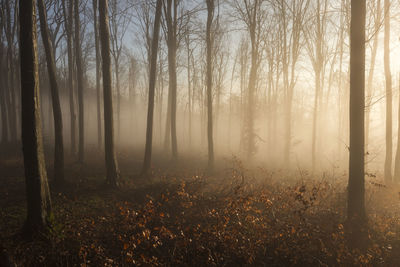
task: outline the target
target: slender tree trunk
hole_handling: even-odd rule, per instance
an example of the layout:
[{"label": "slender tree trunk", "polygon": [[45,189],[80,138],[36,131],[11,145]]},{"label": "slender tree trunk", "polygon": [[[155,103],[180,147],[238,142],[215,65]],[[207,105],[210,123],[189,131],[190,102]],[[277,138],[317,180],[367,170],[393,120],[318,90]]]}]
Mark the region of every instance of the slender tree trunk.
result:
[{"label": "slender tree trunk", "polygon": [[[172,157],[175,161],[178,157],[177,137],[176,128],[176,122],[177,100],[177,73],[176,62],[177,40],[177,4],[178,6],[177,0],[167,0],[167,11],[166,18],[168,31],[167,29],[168,62],[169,76],[169,84],[170,106],[170,121],[171,139]],[[173,8],[174,14],[171,13]]]},{"label": "slender tree trunk", "polygon": [[317,66],[317,70],[315,72],[315,89],[314,110],[313,115],[312,136],[312,172],[316,171],[315,170],[316,158],[317,128],[318,120],[319,98],[321,91],[320,85],[321,85],[320,81],[321,75],[319,66]]},{"label": "slender tree trunk", "polygon": [[384,177],[386,182],[392,182],[392,175],[391,171],[392,167],[392,80],[390,68],[390,50],[389,46],[390,38],[390,4],[389,0],[384,0],[384,11],[385,15],[384,22],[384,64],[386,87],[386,149],[384,171]]},{"label": "slender tree trunk", "polygon": [[171,97],[171,93],[169,88],[168,93],[167,105],[166,122],[165,130],[164,145],[164,149],[166,152],[170,148],[171,136]]},{"label": "slender tree trunk", "polygon": [[208,13],[207,18],[206,34],[207,50],[207,75],[206,73],[207,79],[207,110],[208,122],[207,126],[208,148],[208,167],[209,171],[212,171],[214,167],[214,154],[213,131],[213,114],[212,91],[212,64],[213,38],[211,33],[215,7],[214,4],[214,0],[206,0]]},{"label": "slender tree trunk", "polygon": [[79,135],[78,156],[78,161],[83,164],[84,160],[84,101],[83,74],[82,57],[81,52],[80,29],[79,6],[79,0],[75,0],[74,4],[75,30],[75,52],[76,60],[77,82],[78,93],[79,119],[78,117],[79,125]]},{"label": "slender tree trunk", "polygon": [[[400,180],[400,96],[399,98],[398,117],[398,131],[397,146],[395,160],[394,178],[394,181],[399,182]],[[400,84],[399,86],[399,93],[400,91]],[[399,82],[400,80],[400,75],[399,77]]]},{"label": "slender tree trunk", "polygon": [[348,198],[347,216],[349,220],[360,220],[364,221],[366,216],[365,212],[364,185],[364,127],[365,85],[365,30],[366,2],[363,0],[352,0],[351,3],[350,54],[350,146],[349,169]]},{"label": "slender tree trunk", "polygon": [[189,142],[189,149],[191,148],[192,138],[192,105],[191,98],[192,94],[191,81],[191,70],[190,57],[191,59],[190,40],[189,35],[188,33],[186,37],[187,53],[187,76],[188,96],[188,132],[189,138],[188,136]]},{"label": "slender tree trunk", "polygon": [[99,31],[98,27],[97,6],[98,0],[93,0],[94,25],[95,41],[95,45],[96,67],[96,90],[97,96],[96,94],[97,106],[97,125],[98,149],[101,150],[102,144],[102,140],[101,109],[101,103],[100,82],[101,75],[100,64],[100,57],[99,36],[98,38]]},{"label": "slender tree trunk", "polygon": [[375,31],[373,42],[370,67],[368,76],[367,89],[367,98],[366,96],[367,102],[365,112],[366,117],[365,134],[365,149],[366,153],[365,158],[365,168],[367,169],[369,150],[369,143],[370,121],[370,115],[373,92],[372,86],[374,74],[375,64],[378,45],[378,39],[381,20],[381,1],[379,0],[377,2],[376,16],[375,23],[374,27]]},{"label": "slender tree trunk", "polygon": [[[17,141],[17,121],[16,98],[16,91],[14,69],[15,71],[14,56],[14,40],[17,21],[12,21],[12,10],[10,6],[11,1],[5,1],[6,22],[5,29],[5,34],[7,41],[7,58],[6,62],[7,70],[7,76],[6,81],[8,81],[7,85],[9,94],[8,97],[8,112],[9,118],[8,118],[10,129],[10,141],[15,144]],[[13,11],[16,12],[16,9]]]},{"label": "slender tree trunk", "polygon": [[99,0],[99,11],[101,50],[102,61],[103,79],[104,108],[104,125],[105,147],[105,160],[107,172],[107,184],[113,187],[117,187],[119,182],[119,169],[114,146],[113,113],[112,88],[111,87],[111,70],[110,47],[110,34],[109,29],[108,6],[108,0]]},{"label": "slender tree trunk", "polygon": [[67,8],[65,4],[66,0],[63,0],[62,5],[63,3],[63,10],[65,19],[67,40],[68,67],[68,77],[69,97],[70,119],[70,136],[71,140],[70,145],[70,150],[72,155],[76,155],[76,115],[75,111],[74,82],[74,65],[73,44],[72,46],[73,40],[72,34],[73,32],[73,5],[74,1],[69,0]]},{"label": "slender tree trunk", "polygon": [[51,204],[48,184],[43,151],[40,111],[39,92],[38,66],[37,45],[36,18],[36,1],[19,0],[20,14],[20,34],[21,74],[22,134],[23,151],[25,174],[27,197],[27,218],[24,229],[26,234],[32,235],[38,231],[46,230],[48,223],[47,219],[51,211]]},{"label": "slender tree trunk", "polygon": [[[0,63],[0,109],[1,113],[2,129],[2,135],[1,144],[2,146],[6,145],[9,141],[8,130],[8,125],[7,110],[7,106],[5,97],[5,83],[3,78],[4,73],[4,69]],[[0,41],[0,62],[3,62],[3,44],[1,40]],[[1,24],[0,27],[2,26]]]},{"label": "slender tree trunk", "polygon": [[54,152],[54,178],[56,182],[64,182],[64,155],[63,132],[63,128],[62,115],[59,94],[59,90],[56,75],[56,66],[53,51],[52,45],[51,41],[49,37],[49,33],[47,23],[47,17],[46,10],[43,0],[38,0],[38,8],[39,12],[40,24],[41,33],[46,55],[47,66],[50,83],[51,94],[54,123],[55,145]]},{"label": "slender tree trunk", "polygon": [[120,140],[121,124],[121,95],[120,88],[119,69],[119,61],[116,57],[115,59],[115,80],[117,92],[117,142],[121,141]]},{"label": "slender tree trunk", "polygon": [[149,87],[148,112],[147,117],[146,142],[144,160],[142,172],[143,175],[148,175],[150,170],[151,164],[152,149],[153,129],[154,105],[155,87],[157,79],[157,62],[158,48],[159,38],[160,24],[162,12],[162,0],[157,0],[156,10],[154,23],[152,44],[151,45],[151,60],[150,64]]}]

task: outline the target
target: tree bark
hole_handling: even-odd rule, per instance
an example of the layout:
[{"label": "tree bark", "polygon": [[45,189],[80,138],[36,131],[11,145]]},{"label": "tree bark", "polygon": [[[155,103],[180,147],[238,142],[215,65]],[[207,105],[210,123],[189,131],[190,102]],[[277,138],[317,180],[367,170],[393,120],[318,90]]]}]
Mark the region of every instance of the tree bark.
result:
[{"label": "tree bark", "polygon": [[56,66],[53,51],[52,45],[51,41],[49,37],[49,32],[47,24],[47,17],[45,5],[43,0],[38,0],[38,7],[40,23],[40,26],[43,44],[45,49],[48,73],[49,76],[51,93],[53,114],[54,122],[55,146],[54,151],[54,180],[57,182],[64,182],[64,155],[63,132],[63,124],[58,85],[56,75]]},{"label": "tree bark", "polygon": [[93,0],[94,23],[95,43],[96,68],[96,86],[97,114],[97,129],[98,135],[97,133],[98,141],[98,149],[101,150],[102,144],[102,138],[101,117],[101,106],[100,85],[100,78],[101,74],[100,65],[100,58],[99,37],[98,38],[99,31],[98,27],[97,6],[98,0]]},{"label": "tree bark", "polygon": [[78,117],[79,125],[79,135],[78,156],[78,161],[83,164],[84,160],[84,99],[83,76],[82,57],[81,52],[80,29],[79,6],[79,0],[74,0],[74,8],[75,30],[75,53],[76,59],[77,81],[78,94],[79,118]]},{"label": "tree bark", "polygon": [[108,0],[99,0],[99,19],[100,29],[101,51],[102,60],[103,80],[104,108],[104,126],[105,148],[105,159],[107,174],[106,183],[113,187],[117,187],[119,183],[119,169],[114,146],[113,103],[112,99],[111,76],[110,42],[109,20],[108,15]]},{"label": "tree bark", "polygon": [[21,97],[22,119],[22,137],[25,177],[27,196],[27,218],[24,229],[26,234],[30,235],[46,229],[48,225],[47,219],[51,211],[51,204],[48,184],[43,151],[40,111],[39,92],[38,66],[37,45],[36,18],[35,0],[31,1],[19,0],[20,14],[20,35],[21,75]]},{"label": "tree bark", "polygon": [[372,85],[373,81],[375,65],[377,51],[378,45],[378,39],[381,20],[381,1],[379,0],[377,2],[376,16],[374,28],[374,36],[371,55],[371,60],[370,67],[368,75],[367,90],[367,94],[366,98],[367,100],[365,112],[366,119],[365,120],[366,125],[365,126],[365,149],[366,153],[365,158],[365,167],[367,171],[368,164],[369,146],[370,114],[372,101],[373,93]]},{"label": "tree bark", "polygon": [[365,210],[364,187],[364,127],[365,85],[365,30],[366,2],[363,0],[352,0],[351,3],[350,53],[350,145],[349,168],[348,199],[347,216],[349,220],[360,220],[364,221],[366,216]]},{"label": "tree bark", "polygon": [[207,21],[206,32],[207,54],[207,72],[206,76],[207,80],[207,112],[208,122],[207,126],[208,148],[208,167],[209,171],[212,171],[214,167],[214,154],[213,131],[213,114],[212,91],[212,59],[213,43],[211,31],[212,31],[212,26],[215,6],[214,5],[214,0],[206,0],[207,6]]},{"label": "tree bark", "polygon": [[65,25],[67,38],[67,46],[68,68],[68,76],[69,98],[70,120],[70,139],[71,137],[70,146],[70,150],[72,155],[76,155],[76,115],[75,111],[74,82],[74,63],[73,44],[72,46],[73,40],[72,36],[73,32],[73,0],[68,1],[68,8],[65,4],[66,0],[63,0],[62,5],[63,3],[63,9],[65,21]]},{"label": "tree bark", "polygon": [[385,16],[384,21],[384,66],[386,86],[386,149],[384,171],[384,178],[386,182],[392,182],[392,120],[392,80],[390,66],[390,50],[389,46],[390,38],[390,4],[389,0],[384,0],[384,12]]},{"label": "tree bark", "polygon": [[151,164],[152,150],[153,128],[154,106],[155,87],[156,83],[157,75],[157,64],[158,48],[159,38],[160,24],[162,12],[162,0],[157,0],[156,10],[154,23],[151,53],[150,71],[149,80],[149,92],[147,121],[146,136],[146,142],[144,160],[142,172],[143,175],[148,175],[150,170]]},{"label": "tree bark", "polygon": [[[172,156],[175,161],[178,157],[177,137],[176,128],[177,94],[177,73],[176,62],[177,40],[177,0],[167,0],[167,10],[166,14],[167,26],[168,30],[167,31],[168,61],[169,77],[169,84],[170,106],[170,126],[171,134]],[[173,14],[171,13],[173,8]]]},{"label": "tree bark", "polygon": [[[3,67],[1,63],[3,62],[3,48],[4,50],[3,44],[1,39],[0,42],[0,109],[1,113],[2,129],[2,134],[1,145],[4,146],[8,143],[9,139],[8,132],[8,125],[7,108],[7,104],[5,98],[5,85],[3,77],[4,73],[4,71]],[[1,29],[2,25],[0,25]]]}]

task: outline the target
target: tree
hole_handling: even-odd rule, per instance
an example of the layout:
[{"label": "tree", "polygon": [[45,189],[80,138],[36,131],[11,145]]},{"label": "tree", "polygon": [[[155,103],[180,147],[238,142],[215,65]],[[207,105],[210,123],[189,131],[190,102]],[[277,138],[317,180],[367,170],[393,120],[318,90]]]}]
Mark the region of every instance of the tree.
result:
[{"label": "tree", "polygon": [[390,38],[390,0],[384,0],[384,67],[385,77],[386,85],[385,83],[386,93],[386,149],[384,169],[384,178],[386,182],[390,182],[392,179],[392,131],[392,80],[390,66],[390,50],[389,46]]},{"label": "tree", "polygon": [[7,71],[5,76],[6,90],[6,96],[8,111],[7,109],[9,128],[10,126],[10,141],[15,144],[17,141],[17,120],[18,122],[17,113],[17,105],[16,107],[17,97],[16,92],[18,91],[15,85],[15,67],[14,52],[15,46],[14,42],[17,29],[17,2],[12,2],[9,0],[4,1],[4,11],[3,15],[5,16],[3,25],[6,38],[7,42],[7,54],[6,69]]},{"label": "tree", "polygon": [[[373,85],[372,87],[373,82],[375,65],[376,58],[378,45],[378,40],[379,32],[381,24],[381,2],[382,1],[378,0],[376,4],[376,9],[373,8],[371,11],[372,14],[373,11],[374,15],[373,40],[371,55],[371,59],[369,71],[368,76],[366,91],[366,112],[365,117],[366,115],[365,124],[366,122],[365,129],[365,150],[366,152],[365,165],[367,169],[369,150],[369,146],[370,114],[373,96]],[[373,7],[375,7],[375,3],[373,3]]]},{"label": "tree", "polygon": [[312,137],[312,171],[314,172],[316,163],[317,151],[317,137],[318,115],[320,112],[319,107],[322,103],[321,102],[323,91],[324,75],[325,77],[324,68],[327,62],[327,48],[325,42],[325,38],[327,38],[327,22],[328,18],[327,16],[328,0],[317,0],[316,5],[312,11],[313,18],[310,22],[312,23],[311,28],[305,31],[307,48],[314,72],[315,84],[315,88],[314,109],[313,114]]},{"label": "tree", "polygon": [[3,29],[4,20],[3,9],[1,9],[0,12],[0,82],[0,106],[2,126],[2,134],[1,145],[3,146],[7,144],[9,140],[8,131],[8,124],[6,96],[5,91],[3,63],[3,55],[4,51],[3,40],[2,27]]},{"label": "tree", "polygon": [[347,216],[350,221],[355,220],[364,220],[366,216],[365,212],[364,185],[364,122],[365,90],[365,30],[366,4],[364,0],[351,0],[351,17],[350,40],[350,144],[349,167],[348,199]]},{"label": "tree", "polygon": [[121,8],[121,4],[124,1],[112,0],[110,5],[111,11],[110,25],[111,29],[110,33],[111,39],[111,54],[114,60],[115,85],[117,92],[117,130],[118,140],[120,139],[121,123],[121,88],[120,83],[121,59],[123,44],[123,40],[127,31],[130,22],[129,17],[126,13],[127,8],[123,6]]},{"label": "tree", "polygon": [[165,0],[163,5],[164,9],[165,22],[164,29],[168,50],[168,61],[169,83],[168,98],[167,117],[167,125],[166,130],[170,129],[171,144],[172,150],[172,156],[175,161],[178,157],[177,132],[176,127],[177,97],[177,65],[176,61],[177,51],[180,45],[181,39],[185,36],[184,31],[187,27],[190,13],[184,12],[183,1],[179,0]]},{"label": "tree", "polygon": [[77,78],[78,97],[79,115],[78,119],[79,123],[79,134],[78,157],[78,161],[83,164],[84,158],[84,100],[83,75],[82,56],[80,36],[80,28],[79,5],[80,0],[74,0],[74,9],[75,31],[75,50]]},{"label": "tree", "polygon": [[261,58],[262,51],[261,46],[263,29],[262,26],[265,22],[266,17],[263,8],[265,1],[261,0],[253,0],[255,1],[246,0],[242,1],[234,0],[232,3],[238,18],[244,22],[250,38],[251,46],[250,52],[251,56],[250,74],[249,75],[247,97],[248,95],[245,128],[245,148],[247,153],[247,157],[249,160],[256,151],[255,142],[254,117],[256,101],[255,103],[256,86]]},{"label": "tree", "polygon": [[206,32],[207,54],[207,72],[206,76],[207,80],[207,112],[208,122],[207,126],[208,148],[208,168],[210,171],[213,170],[214,164],[214,155],[213,132],[213,111],[212,104],[213,106],[212,99],[212,58],[213,42],[211,33],[213,21],[215,5],[214,0],[206,0],[207,8],[207,21]]},{"label": "tree", "polygon": [[53,51],[53,46],[49,36],[49,33],[47,23],[47,16],[45,6],[43,0],[38,0],[38,5],[40,24],[41,33],[46,55],[47,66],[50,83],[51,94],[52,98],[52,102],[54,125],[55,140],[54,157],[54,177],[55,181],[60,182],[64,182],[64,154],[63,131],[63,124],[61,108],[59,95],[59,91],[56,74],[56,66]]},{"label": "tree", "polygon": [[290,167],[290,157],[292,138],[292,113],[294,89],[296,82],[296,74],[295,69],[300,55],[301,43],[301,37],[302,29],[305,18],[306,11],[309,5],[310,0],[304,0],[292,1],[289,3],[285,0],[280,0],[276,5],[277,13],[279,21],[279,35],[281,47],[281,56],[282,74],[284,93],[284,114],[285,112],[284,125],[285,130],[284,137],[284,165]]},{"label": "tree", "polygon": [[36,21],[36,1],[19,0],[19,4],[20,14],[19,18],[20,26],[20,56],[21,62],[20,66],[21,74],[21,96],[22,118],[22,137],[25,177],[27,197],[27,218],[24,231],[28,234],[33,234],[38,231],[45,230],[48,225],[47,219],[51,211],[51,203],[48,184],[43,151],[40,111],[38,68],[37,42]]},{"label": "tree", "polygon": [[385,18],[384,46],[383,54],[384,60],[385,77],[386,85],[386,145],[385,164],[385,168],[384,173],[385,181],[390,182],[392,179],[392,148],[393,144],[392,137],[392,75],[390,72],[390,50],[389,46],[390,38],[390,0],[385,0],[383,3],[384,6]]},{"label": "tree", "polygon": [[76,115],[75,111],[74,82],[74,67],[73,40],[73,5],[74,1],[68,1],[68,7],[66,7],[65,0],[62,1],[65,23],[65,29],[67,37],[67,45],[68,67],[68,75],[69,97],[70,119],[70,131],[71,141],[70,146],[71,154],[75,155],[76,151]]},{"label": "tree", "polygon": [[100,102],[101,104],[100,98],[101,100],[100,91],[100,78],[101,74],[100,65],[100,55],[99,40],[98,36],[99,34],[98,23],[97,10],[97,6],[98,0],[93,0],[93,21],[95,40],[95,45],[96,67],[96,78],[97,108],[97,122],[98,144],[98,148],[101,149],[102,143],[102,139],[101,118],[101,111]]},{"label": "tree", "polygon": [[103,80],[104,109],[104,126],[105,148],[105,160],[107,172],[107,179],[106,181],[110,186],[117,187],[119,182],[119,170],[115,152],[114,144],[113,105],[112,99],[111,76],[110,42],[109,22],[108,15],[108,0],[99,0],[99,19],[100,29],[101,51],[102,60]]},{"label": "tree", "polygon": [[158,48],[159,38],[160,24],[162,12],[162,0],[157,0],[156,10],[154,22],[153,33],[153,37],[151,43],[151,59],[150,68],[149,83],[148,106],[147,122],[146,135],[146,142],[144,160],[142,174],[147,175],[150,169],[151,165],[152,146],[153,130],[154,104],[155,90],[157,70],[157,64]]}]

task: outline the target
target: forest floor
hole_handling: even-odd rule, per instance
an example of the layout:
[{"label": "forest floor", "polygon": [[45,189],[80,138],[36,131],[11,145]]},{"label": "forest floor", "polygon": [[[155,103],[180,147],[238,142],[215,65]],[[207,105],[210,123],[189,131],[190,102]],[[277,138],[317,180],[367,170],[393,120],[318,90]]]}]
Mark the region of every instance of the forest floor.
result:
[{"label": "forest floor", "polygon": [[326,173],[313,177],[305,171],[286,172],[278,170],[272,171],[260,168],[246,169],[239,160],[232,158],[219,163],[216,171],[211,176],[204,173],[204,162],[193,157],[187,157],[184,162],[174,164],[155,155],[154,171],[152,179],[139,178],[136,174],[140,169],[141,156],[124,153],[119,154],[120,167],[123,178],[121,189],[113,190],[104,186],[104,164],[100,153],[94,151],[88,154],[85,165],[67,162],[65,175],[69,185],[55,191],[50,180],[54,218],[51,232],[32,241],[25,241],[20,234],[26,214],[25,189],[22,158],[17,157],[0,160],[0,246],[4,247],[17,266],[130,266],[134,265],[157,266],[244,266],[249,265],[264,266],[310,266],[365,265],[400,266],[400,186],[384,186],[377,177],[366,177],[366,202],[368,217],[368,227],[358,245],[350,241],[345,219],[347,174],[343,173],[331,174]]}]

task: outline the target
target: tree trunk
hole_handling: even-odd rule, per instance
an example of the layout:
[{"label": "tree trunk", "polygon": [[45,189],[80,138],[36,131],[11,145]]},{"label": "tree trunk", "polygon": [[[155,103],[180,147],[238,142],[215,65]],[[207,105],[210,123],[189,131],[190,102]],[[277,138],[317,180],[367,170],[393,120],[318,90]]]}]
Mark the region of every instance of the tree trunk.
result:
[{"label": "tree trunk", "polygon": [[[172,156],[175,161],[178,156],[177,140],[176,125],[177,97],[177,74],[176,61],[177,39],[177,13],[177,0],[167,0],[167,12],[166,16],[168,32],[167,33],[168,58],[169,80],[169,84],[170,106],[170,126],[171,134]],[[174,13],[172,16],[172,9],[173,8]]]},{"label": "tree trunk", "polygon": [[364,221],[366,216],[365,212],[364,185],[364,126],[365,84],[365,30],[366,2],[363,0],[352,0],[351,4],[350,53],[350,145],[349,168],[348,199],[347,216],[350,221],[355,219]]},{"label": "tree trunk", "polygon": [[365,158],[365,167],[367,171],[369,149],[369,141],[370,119],[370,115],[373,93],[372,85],[373,81],[374,73],[376,57],[378,45],[378,41],[379,31],[381,23],[381,1],[379,0],[377,2],[376,16],[374,28],[375,30],[371,55],[371,59],[370,68],[368,76],[367,89],[367,100],[365,112],[366,112],[365,139],[365,149],[366,153]]},{"label": "tree trunk", "polygon": [[51,40],[50,41],[47,23],[47,17],[45,5],[43,0],[38,0],[38,6],[40,23],[40,27],[42,38],[43,44],[45,49],[48,73],[49,76],[51,93],[53,114],[54,122],[55,146],[54,151],[54,180],[57,182],[64,182],[64,155],[63,132],[63,128],[62,115],[59,94],[59,90],[56,75],[56,67]]},{"label": "tree trunk", "polygon": [[5,95],[5,85],[3,77],[4,73],[4,70],[1,64],[2,61],[3,63],[3,44],[1,40],[0,41],[0,109],[1,113],[2,129],[2,134],[1,145],[3,146],[7,144],[9,140],[8,131],[8,126],[7,109]]},{"label": "tree trunk", "polygon": [[389,0],[384,0],[384,12],[385,16],[384,21],[384,66],[386,86],[386,149],[384,171],[384,178],[386,182],[392,182],[392,175],[391,171],[392,167],[392,80],[390,68],[390,50],[389,46],[390,38],[390,4]]},{"label": "tree trunk", "polygon": [[63,9],[65,20],[66,26],[65,24],[67,39],[67,43],[68,65],[68,75],[69,97],[70,119],[70,135],[71,141],[70,146],[71,154],[74,155],[76,154],[76,117],[75,108],[74,85],[74,65],[73,44],[72,46],[73,40],[72,34],[73,32],[73,0],[68,1],[68,11],[65,5],[65,0],[63,0]]},{"label": "tree trunk", "polygon": [[74,4],[75,4],[74,8],[75,26],[75,52],[76,60],[77,80],[78,96],[79,116],[78,121],[79,119],[79,136],[78,157],[78,161],[83,164],[84,160],[84,109],[83,76],[82,57],[81,52],[80,29],[79,6],[79,0],[75,0]]},{"label": "tree trunk", "polygon": [[116,56],[115,59],[115,80],[117,92],[117,142],[120,142],[121,121],[121,102],[120,104],[121,98],[120,86],[119,75],[119,61]]},{"label": "tree trunk", "polygon": [[157,64],[158,48],[159,38],[160,24],[162,12],[162,0],[157,0],[156,10],[154,23],[152,43],[151,46],[151,56],[149,81],[148,110],[147,119],[146,138],[146,142],[144,160],[142,172],[143,175],[148,175],[150,170],[151,164],[152,150],[153,128],[154,106],[155,87],[157,79]]},{"label": "tree trunk", "polygon": [[98,32],[99,32],[98,26],[97,7],[98,0],[93,0],[94,25],[95,41],[95,45],[96,67],[96,86],[97,114],[97,129],[98,135],[97,133],[98,141],[98,149],[101,150],[102,144],[102,138],[101,117],[101,106],[100,85],[100,78],[101,74],[100,65],[100,53]]},{"label": "tree trunk", "polygon": [[38,231],[46,230],[48,223],[47,219],[51,211],[51,204],[48,184],[43,151],[40,111],[39,92],[38,66],[37,45],[36,18],[35,0],[32,1],[20,0],[19,4],[20,10],[20,35],[21,77],[22,138],[27,198],[27,218],[24,229],[26,234],[32,235]]},{"label": "tree trunk", "polygon": [[207,21],[206,32],[207,54],[207,72],[206,76],[207,80],[207,112],[208,122],[207,126],[208,148],[208,167],[209,171],[212,171],[214,167],[214,154],[213,131],[213,114],[212,91],[212,59],[213,43],[211,31],[212,31],[212,26],[214,14],[214,0],[206,0],[207,4]]},{"label": "tree trunk", "polygon": [[[10,5],[10,1],[5,1],[5,12],[7,13],[6,18],[7,18],[6,23],[5,32],[8,46],[7,47],[7,58],[6,62],[7,70],[7,76],[6,81],[8,81],[8,92],[9,96],[8,101],[8,113],[9,117],[8,119],[10,130],[10,141],[15,144],[17,140],[17,122],[16,97],[16,91],[14,71],[15,70],[14,59],[14,41],[16,26],[16,21],[12,21],[12,11]],[[16,12],[16,9],[13,11]]]},{"label": "tree trunk", "polygon": [[113,187],[117,187],[119,182],[119,169],[114,146],[113,111],[112,91],[111,84],[111,70],[110,47],[110,34],[109,29],[108,6],[108,0],[99,0],[99,13],[101,48],[103,79],[104,108],[104,125],[105,147],[105,160],[107,172],[107,184]]},{"label": "tree trunk", "polygon": [[[399,98],[398,117],[398,131],[397,146],[395,160],[394,178],[394,181],[399,182],[400,180],[400,96]],[[400,84],[399,86],[399,93],[400,91]],[[400,82],[400,79],[399,80]]]}]

